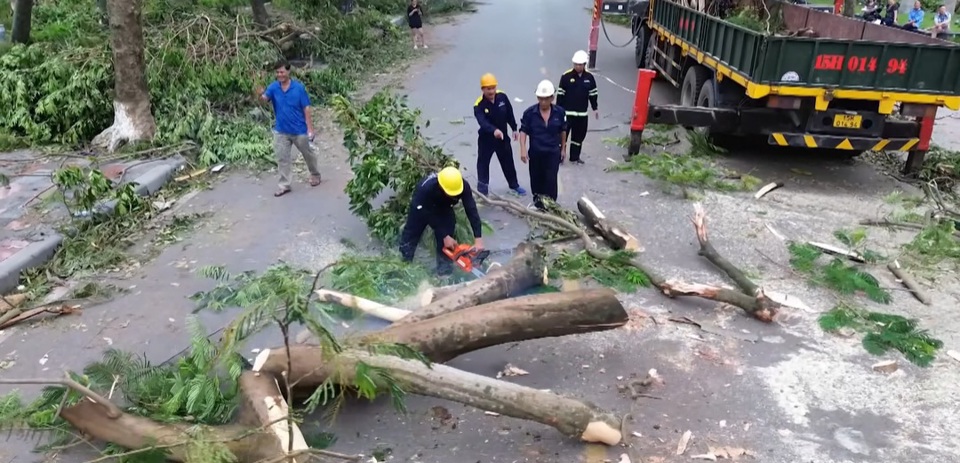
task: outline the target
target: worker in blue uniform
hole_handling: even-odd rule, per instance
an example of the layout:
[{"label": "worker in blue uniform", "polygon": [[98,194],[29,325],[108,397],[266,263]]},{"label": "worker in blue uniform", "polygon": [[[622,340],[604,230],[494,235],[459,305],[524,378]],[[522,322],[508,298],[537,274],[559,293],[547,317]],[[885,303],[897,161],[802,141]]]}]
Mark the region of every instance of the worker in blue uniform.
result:
[{"label": "worker in blue uniform", "polygon": [[543,198],[546,197],[556,201],[558,197],[558,181],[559,167],[565,157],[568,126],[564,109],[553,104],[555,91],[552,81],[542,80],[535,91],[539,102],[526,109],[521,117],[520,138],[521,162],[529,163],[530,185],[535,205],[540,211],[544,209]]},{"label": "worker in blue uniform", "polygon": [[583,164],[581,157],[582,144],[588,130],[589,113],[587,108],[592,108],[593,116],[599,119],[598,104],[598,90],[595,78],[590,72],[585,69],[588,59],[588,53],[580,49],[572,56],[573,68],[562,74],[557,91],[557,105],[563,108],[567,117],[570,133],[570,150],[569,157],[571,163]]},{"label": "worker in blue uniform", "polygon": [[478,183],[477,190],[484,195],[488,194],[490,178],[489,167],[495,152],[508,185],[511,190],[521,196],[527,193],[519,184],[510,140],[507,133],[508,125],[513,133],[513,140],[517,140],[517,124],[509,96],[497,90],[498,83],[494,75],[487,73],[482,76],[480,82],[482,95],[476,99],[474,106],[474,116],[479,124],[478,137],[478,156],[477,163]]},{"label": "worker in blue uniform", "polygon": [[472,229],[474,237],[474,246],[478,249],[482,249],[481,222],[470,184],[464,180],[460,171],[454,167],[447,167],[436,173],[432,173],[419,182],[414,192],[405,225],[401,233],[399,250],[404,261],[412,261],[424,230],[429,226],[434,232],[437,256],[437,273],[443,275],[451,273],[453,268],[452,262],[443,252],[444,248],[454,249],[458,244],[454,238],[456,222],[455,207],[461,200]]}]

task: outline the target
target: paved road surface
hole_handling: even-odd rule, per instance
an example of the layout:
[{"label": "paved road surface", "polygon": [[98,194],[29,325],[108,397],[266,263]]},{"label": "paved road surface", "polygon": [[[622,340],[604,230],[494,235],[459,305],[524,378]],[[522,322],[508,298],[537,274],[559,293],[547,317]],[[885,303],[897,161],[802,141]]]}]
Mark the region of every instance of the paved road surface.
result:
[{"label": "paved road surface", "polygon": [[[763,463],[892,461],[943,462],[958,443],[952,432],[959,423],[949,391],[960,379],[955,369],[940,368],[929,374],[903,364],[899,375],[883,376],[869,370],[876,359],[863,353],[856,340],[824,336],[815,325],[815,314],[797,313],[779,325],[761,325],[732,310],[688,301],[667,301],[650,291],[624,297],[627,308],[656,316],[659,324],[641,316],[626,330],[489,349],[450,362],[461,369],[492,376],[509,362],[531,373],[511,381],[585,398],[615,412],[633,414],[633,444],[647,462],[684,461],[715,446],[743,447],[757,454]],[[364,226],[348,213],[343,189],[348,174],[339,140],[321,140],[325,183],[314,189],[296,184],[293,194],[275,200],[273,175],[258,179],[233,174],[215,189],[183,202],[183,212],[212,211],[215,215],[187,240],[169,248],[126,283],[132,293],[103,306],[26,331],[11,330],[0,336],[0,356],[12,351],[17,363],[3,374],[10,377],[56,376],[62,368],[79,368],[108,346],[144,352],[159,362],[182,350],[186,338],[183,321],[193,307],[186,297],[211,285],[194,277],[192,270],[201,265],[224,264],[233,270],[262,269],[279,259],[316,269],[332,261],[345,249],[340,239],[365,236]],[[474,164],[475,126],[470,113],[481,73],[494,72],[519,111],[533,102],[537,81],[558,78],[576,49],[585,48],[589,22],[586,0],[489,0],[474,14],[428,32],[430,58],[419,60],[404,88],[432,122],[430,134],[470,167]],[[893,186],[867,165],[741,155],[730,162],[753,167],[764,180],[788,180],[791,188],[763,203],[748,202],[745,195],[707,195],[712,235],[722,251],[762,276],[768,288],[790,292],[820,310],[829,308],[829,297],[791,282],[789,272],[758,257],[754,247],[785,263],[783,245],[763,229],[770,222],[792,237],[822,237],[835,227],[855,220],[851,213],[880,207],[880,202],[863,194],[888,192]],[[370,453],[375,447],[392,449],[393,461],[432,463],[548,462],[553,463],[615,461],[622,450],[581,445],[542,425],[498,417],[437,400],[410,397],[408,416],[397,416],[386,403],[352,403],[336,422],[337,451]],[[617,49],[604,42],[599,52],[601,121],[590,120],[593,128],[583,154],[588,164],[561,169],[561,203],[570,206],[584,193],[638,233],[647,248],[643,259],[668,275],[708,284],[723,281],[699,258],[688,218],[691,203],[663,193],[658,185],[638,175],[603,173],[608,157],[619,159],[619,149],[603,147],[601,138],[625,135],[635,76],[631,47]],[[523,222],[502,212],[482,211],[499,229],[485,241],[492,249],[511,248],[527,233]],[[651,393],[661,399],[629,400],[616,386],[653,368],[657,369],[667,384]],[[960,323],[948,308],[957,299],[945,298],[941,335],[948,343],[960,340]],[[665,321],[667,316],[688,316],[714,328],[711,333]],[[0,450],[21,462],[37,460],[16,443]],[[439,423],[430,408],[445,406],[456,419],[456,427]],[[674,456],[678,439],[688,429],[693,435],[687,455]],[[227,315],[202,315],[210,330],[224,325]],[[612,41],[622,44],[630,38],[624,28],[609,27]],[[898,292],[897,306],[910,311],[917,304]],[[275,345],[278,338],[265,335],[249,348]],[[494,164],[494,192],[507,188]],[[654,101],[667,101],[671,93],[659,88]],[[800,167],[813,175],[791,174],[790,167]],[[83,456],[71,454],[60,461],[82,461]],[[922,403],[924,419],[910,410]],[[465,117],[463,126],[448,123]],[[525,168],[520,182],[529,185]]]}]

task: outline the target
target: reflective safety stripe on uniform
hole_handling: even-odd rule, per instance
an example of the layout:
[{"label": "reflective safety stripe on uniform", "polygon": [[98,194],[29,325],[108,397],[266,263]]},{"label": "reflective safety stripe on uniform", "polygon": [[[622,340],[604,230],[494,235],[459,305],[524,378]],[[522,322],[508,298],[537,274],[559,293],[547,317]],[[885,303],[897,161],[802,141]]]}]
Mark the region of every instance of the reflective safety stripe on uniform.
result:
[{"label": "reflective safety stripe on uniform", "polygon": [[589,115],[589,113],[585,111],[583,112],[570,111],[566,111],[565,113],[569,118],[569,116],[580,117],[585,117]]}]

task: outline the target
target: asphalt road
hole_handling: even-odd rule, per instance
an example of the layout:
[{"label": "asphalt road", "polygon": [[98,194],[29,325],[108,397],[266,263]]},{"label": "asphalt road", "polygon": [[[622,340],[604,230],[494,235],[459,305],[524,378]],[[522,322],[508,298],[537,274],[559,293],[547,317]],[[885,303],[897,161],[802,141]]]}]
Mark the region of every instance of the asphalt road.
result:
[{"label": "asphalt road", "polygon": [[[589,400],[609,410],[632,416],[630,444],[644,462],[690,461],[690,456],[725,446],[750,450],[764,463],[902,461],[925,463],[949,461],[959,444],[952,433],[960,424],[950,391],[960,380],[956,369],[927,374],[903,364],[899,376],[881,376],[868,368],[876,359],[863,353],[856,340],[824,336],[816,326],[815,314],[798,312],[776,325],[764,325],[744,317],[735,310],[687,300],[673,301],[647,290],[622,297],[626,307],[637,316],[630,329],[486,349],[451,361],[458,368],[492,377],[509,362],[531,373],[508,380]],[[208,211],[214,214],[197,231],[121,281],[130,293],[76,316],[0,334],[0,355],[16,363],[2,372],[4,377],[57,377],[64,368],[79,369],[109,347],[141,352],[160,363],[185,347],[184,321],[194,306],[186,297],[212,285],[192,274],[199,265],[224,264],[233,271],[260,270],[280,259],[317,270],[344,252],[343,239],[367,247],[365,226],[348,212],[343,188],[349,175],[337,137],[319,139],[325,183],[313,190],[302,183],[281,200],[271,197],[276,183],[272,173],[258,178],[232,173],[214,188],[179,202],[180,212]],[[489,0],[476,13],[426,31],[430,50],[406,73],[404,91],[432,122],[428,133],[470,168],[474,165],[476,128],[471,109],[482,73],[493,72],[519,112],[534,101],[535,86],[542,78],[559,79],[575,50],[586,47],[590,3],[585,0]],[[865,194],[891,191],[891,183],[865,164],[813,162],[803,157],[734,152],[730,165],[748,166],[764,180],[787,180],[791,186],[763,203],[748,202],[749,195],[709,195],[706,199],[712,236],[720,250],[763,278],[765,287],[788,292],[821,309],[830,302],[818,291],[790,282],[790,271],[761,259],[754,249],[785,263],[783,244],[764,231],[765,222],[792,236],[819,237],[852,218],[851,212],[877,209],[882,202]],[[543,425],[500,417],[434,399],[409,397],[407,416],[395,414],[387,401],[349,403],[330,430],[338,436],[334,451],[366,453],[389,449],[390,461],[430,463],[560,463],[617,461],[624,449],[582,445]],[[724,281],[697,254],[696,241],[687,217],[691,202],[663,193],[661,185],[635,174],[609,174],[602,170],[622,152],[601,142],[603,138],[625,136],[635,78],[632,46],[616,49],[601,36],[599,63],[601,120],[592,120],[584,152],[587,165],[562,167],[560,202],[570,207],[584,193],[637,234],[647,248],[643,260],[668,276],[710,284]],[[492,249],[510,249],[528,233],[524,222],[499,210],[481,211],[497,230],[485,242]],[[617,387],[655,367],[666,383],[649,391],[653,398],[628,399]],[[40,461],[25,442],[12,441],[0,448],[0,461]],[[960,341],[960,323],[944,301],[942,324],[950,330],[944,341]],[[211,331],[225,325],[230,313],[200,315]],[[250,349],[278,345],[276,333],[266,333],[246,346]],[[684,456],[676,456],[677,442],[687,429],[694,435]],[[622,45],[630,38],[626,29],[609,26],[611,41]],[[709,329],[668,322],[667,317],[690,317]],[[910,311],[918,304],[897,292],[896,306]],[[492,191],[507,190],[494,162]],[[71,451],[59,460],[78,463],[91,455]],[[658,86],[653,101],[668,103],[672,92]],[[529,186],[527,173],[518,161],[522,185]],[[442,406],[454,420],[438,419]],[[789,173],[796,166],[806,174]]]}]

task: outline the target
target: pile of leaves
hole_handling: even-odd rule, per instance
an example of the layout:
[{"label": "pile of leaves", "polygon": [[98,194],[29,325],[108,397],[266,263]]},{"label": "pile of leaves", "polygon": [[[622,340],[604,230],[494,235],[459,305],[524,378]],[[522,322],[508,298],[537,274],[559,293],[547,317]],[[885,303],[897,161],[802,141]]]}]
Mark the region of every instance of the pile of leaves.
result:
[{"label": "pile of leaves", "polygon": [[910,361],[919,366],[928,367],[935,358],[936,351],[943,346],[942,341],[931,337],[926,330],[919,329],[917,320],[911,319],[898,315],[867,311],[861,308],[843,302],[818,318],[821,328],[829,332],[837,332],[845,328],[864,333],[862,344],[867,351],[874,355],[883,355],[892,349],[900,352]]},{"label": "pile of leaves", "polygon": [[[689,152],[681,155],[675,155],[665,151],[651,155],[639,155],[631,157],[628,162],[608,167],[607,171],[624,172],[638,172],[648,177],[680,188],[686,196],[690,190],[741,191],[754,190],[760,183],[760,179],[750,175],[731,172],[720,166],[716,161],[716,156],[725,153],[725,149],[715,145],[704,135],[695,131],[687,131],[687,138],[690,144]],[[657,140],[648,142],[656,144],[669,142],[669,138],[662,135]]]},{"label": "pile of leaves", "polygon": [[607,259],[599,260],[592,257],[585,250],[574,254],[563,250],[552,262],[550,269],[551,275],[558,275],[562,278],[577,280],[589,278],[604,286],[612,288],[622,292],[633,292],[642,287],[649,287],[651,283],[649,277],[634,266],[629,264],[629,260],[633,258],[633,253],[625,251],[616,251]]},{"label": "pile of leaves", "polygon": [[[316,102],[323,102],[334,94],[352,91],[360,71],[389,64],[406,49],[401,30],[389,23],[389,14],[398,14],[397,0],[377,2],[344,16],[333,0],[272,2],[273,22],[291,29],[305,31],[287,46],[277,46],[275,40],[264,38],[254,23],[245,0],[146,0],[143,12],[145,48],[148,81],[158,128],[157,143],[170,144],[186,139],[199,145],[198,164],[207,165],[222,162],[253,163],[270,160],[269,121],[249,116],[255,102],[251,90],[272,80],[272,64],[282,57],[329,64],[296,69],[293,76],[303,81]],[[12,109],[0,113],[0,149],[22,144],[52,144],[81,145],[110,125],[113,116],[111,98],[113,75],[107,27],[102,24],[103,14],[89,2],[78,0],[52,0],[37,3],[33,15],[33,43],[29,46],[16,45],[0,55],[0,107]],[[306,9],[304,3],[316,4]]]}]

